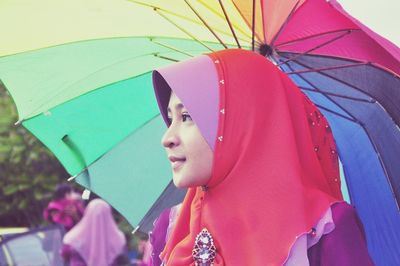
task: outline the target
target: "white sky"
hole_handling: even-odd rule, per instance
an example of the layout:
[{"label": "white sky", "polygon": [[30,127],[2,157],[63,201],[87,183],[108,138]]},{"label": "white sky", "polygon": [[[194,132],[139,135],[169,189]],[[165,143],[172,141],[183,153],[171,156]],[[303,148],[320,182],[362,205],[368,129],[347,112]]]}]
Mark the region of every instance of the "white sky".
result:
[{"label": "white sky", "polygon": [[400,0],[337,0],[343,7],[349,13],[371,29],[400,47]]}]

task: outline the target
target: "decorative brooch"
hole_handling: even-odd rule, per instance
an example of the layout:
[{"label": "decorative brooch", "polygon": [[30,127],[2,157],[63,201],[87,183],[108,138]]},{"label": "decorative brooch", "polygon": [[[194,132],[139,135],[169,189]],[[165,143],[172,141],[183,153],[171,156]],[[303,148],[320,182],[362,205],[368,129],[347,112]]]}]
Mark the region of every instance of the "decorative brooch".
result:
[{"label": "decorative brooch", "polygon": [[216,255],[216,249],[214,245],[212,236],[206,228],[204,228],[196,237],[194,247],[192,251],[192,256],[196,266],[212,266],[214,262]]}]

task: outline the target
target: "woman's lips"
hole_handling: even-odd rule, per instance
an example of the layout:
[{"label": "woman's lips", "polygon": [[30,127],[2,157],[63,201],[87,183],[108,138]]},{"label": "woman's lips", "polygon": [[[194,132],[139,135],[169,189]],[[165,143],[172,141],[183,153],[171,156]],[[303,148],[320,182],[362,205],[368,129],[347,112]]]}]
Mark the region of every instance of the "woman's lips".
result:
[{"label": "woman's lips", "polygon": [[170,156],[168,157],[171,163],[172,169],[175,170],[176,170],[182,166],[186,160],[186,159],[187,158],[183,157]]},{"label": "woman's lips", "polygon": [[176,162],[172,162],[172,166],[173,170],[178,170],[184,163],[184,161],[174,161]]}]

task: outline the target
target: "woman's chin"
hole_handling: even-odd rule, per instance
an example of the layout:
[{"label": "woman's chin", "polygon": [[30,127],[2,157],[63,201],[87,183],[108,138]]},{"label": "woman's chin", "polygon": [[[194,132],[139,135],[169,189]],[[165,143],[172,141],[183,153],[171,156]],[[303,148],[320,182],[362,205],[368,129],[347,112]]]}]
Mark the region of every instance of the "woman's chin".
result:
[{"label": "woman's chin", "polygon": [[186,183],[182,181],[180,177],[175,177],[174,175],[173,180],[173,182],[176,187],[179,188],[186,188],[185,184]]}]

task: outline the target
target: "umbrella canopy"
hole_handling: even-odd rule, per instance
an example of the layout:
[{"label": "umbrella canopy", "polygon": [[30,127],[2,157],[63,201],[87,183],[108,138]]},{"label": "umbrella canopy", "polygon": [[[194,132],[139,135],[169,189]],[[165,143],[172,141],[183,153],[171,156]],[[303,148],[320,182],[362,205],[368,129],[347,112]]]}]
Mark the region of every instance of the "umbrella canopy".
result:
[{"label": "umbrella canopy", "polygon": [[[331,124],[337,145],[351,202],[356,208],[364,224],[370,251],[377,265],[400,265],[400,257],[396,247],[400,246],[400,217],[398,209],[400,198],[400,166],[395,161],[400,153],[400,112],[398,103],[400,99],[400,49],[371,31],[346,13],[336,1],[312,0],[296,0],[168,1],[153,0],[143,1],[118,1],[96,0],[86,3],[76,0],[68,1],[40,0],[33,3],[19,0],[0,4],[0,22],[16,24],[12,29],[0,29],[1,36],[10,36],[0,48],[0,78],[10,92],[16,104],[21,122],[53,151],[71,175],[79,174],[78,181],[107,200],[135,226],[169,182],[168,165],[158,144],[163,128],[153,96],[150,75],[152,69],[205,52],[232,47],[251,49],[276,62],[319,107]],[[11,23],[21,13],[26,23]],[[180,200],[175,197],[171,204]]]},{"label": "umbrella canopy", "polygon": [[[172,60],[180,60],[188,57],[153,42],[158,42],[180,48],[195,55],[204,52],[204,48],[196,42],[190,40],[171,38],[125,37],[127,38],[112,38],[73,43],[7,56],[0,59],[1,79],[10,92],[16,104],[22,124],[47,146],[57,157],[69,173],[81,184],[105,199],[124,215],[131,224],[136,226],[164,190],[174,192],[169,201],[163,201],[148,217],[141,230],[150,231],[152,222],[157,216],[158,212],[182,201],[185,191],[175,191],[172,186],[166,189],[170,181],[170,166],[160,142],[165,126],[159,114],[152,87],[151,70],[159,66],[170,64]],[[209,46],[219,49],[219,45],[209,42]]]}]

